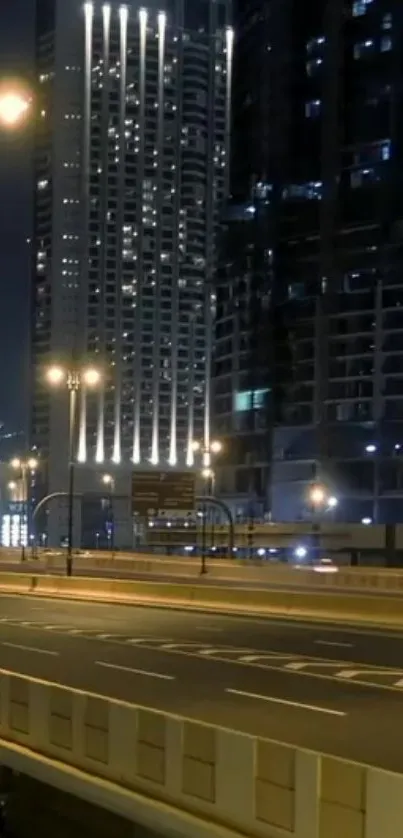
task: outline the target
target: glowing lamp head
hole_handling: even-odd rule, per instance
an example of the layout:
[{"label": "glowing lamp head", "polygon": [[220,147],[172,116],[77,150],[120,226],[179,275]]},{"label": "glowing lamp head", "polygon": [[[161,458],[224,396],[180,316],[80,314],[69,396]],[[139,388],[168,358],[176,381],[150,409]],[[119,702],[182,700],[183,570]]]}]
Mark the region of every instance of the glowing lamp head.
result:
[{"label": "glowing lamp head", "polygon": [[324,488],[320,486],[313,486],[310,492],[310,497],[311,503],[315,506],[319,506],[325,502],[326,498],[326,494]]},{"label": "glowing lamp head", "polygon": [[214,473],[212,469],[208,467],[207,467],[202,470],[202,475],[204,479],[209,480],[207,479],[211,479],[214,477]]},{"label": "glowing lamp head", "polygon": [[63,383],[66,378],[66,374],[65,370],[61,367],[56,365],[51,367],[47,370],[46,377],[49,384],[53,386],[57,386]]},{"label": "glowing lamp head", "polygon": [[17,485],[15,481],[10,481],[8,484],[8,488],[10,491],[14,491],[17,489]]},{"label": "glowing lamp head", "polygon": [[20,93],[16,91],[9,91],[4,93],[0,94],[0,122],[7,127],[12,127],[18,124],[23,118],[29,107],[29,101]]},{"label": "glowing lamp head", "polygon": [[82,374],[82,379],[84,384],[89,387],[94,387],[98,386],[101,380],[101,375],[98,369],[93,368],[89,368],[84,370]]},{"label": "glowing lamp head", "polygon": [[328,499],[328,505],[330,509],[335,509],[338,505],[338,499],[334,496],[330,496]]},{"label": "glowing lamp head", "polygon": [[29,458],[27,462],[28,467],[31,471],[35,471],[36,470],[38,466],[38,462],[37,459],[33,458]]},{"label": "glowing lamp head", "polygon": [[104,474],[102,477],[102,482],[106,485],[111,485],[113,482],[113,477],[109,474]]},{"label": "glowing lamp head", "polygon": [[20,459],[18,458],[13,458],[10,464],[12,469],[20,469],[22,464]]},{"label": "glowing lamp head", "polygon": [[217,454],[221,452],[223,447],[221,442],[217,440],[213,440],[210,447],[212,452],[212,453]]},{"label": "glowing lamp head", "polygon": [[195,452],[199,451],[201,447],[199,442],[196,440],[192,442],[192,450]]}]

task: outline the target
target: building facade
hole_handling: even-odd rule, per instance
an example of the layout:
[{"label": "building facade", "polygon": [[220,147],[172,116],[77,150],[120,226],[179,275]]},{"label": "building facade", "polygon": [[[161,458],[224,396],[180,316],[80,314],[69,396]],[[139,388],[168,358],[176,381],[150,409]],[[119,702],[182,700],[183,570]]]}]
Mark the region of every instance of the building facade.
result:
[{"label": "building facade", "polygon": [[67,411],[64,397],[49,391],[43,376],[46,365],[55,361],[77,366],[91,362],[102,372],[102,385],[97,392],[80,391],[77,443],[77,461],[89,465],[184,467],[193,466],[193,439],[209,441],[211,332],[214,303],[212,280],[215,264],[215,242],[220,208],[228,189],[229,132],[233,40],[229,0],[169,0],[117,3],[38,0],[37,32],[38,112],[35,151],[35,216],[33,246],[33,312],[32,343],[34,378],[31,440],[47,463],[47,489],[54,492],[65,487],[67,460]]},{"label": "building facade", "polygon": [[[252,0],[241,4],[234,18],[238,33],[234,59],[234,136],[233,193],[244,197],[254,219],[259,217],[262,198],[266,202],[265,261],[267,266],[257,316],[267,326],[269,346],[265,388],[273,396],[266,423],[266,439],[259,454],[249,449],[249,460],[269,473],[266,485],[261,487],[260,508],[277,520],[298,520],[311,516],[307,494],[313,481],[321,480],[340,501],[330,514],[346,521],[401,521],[403,496],[403,339],[403,224],[402,169],[403,152],[402,87],[403,8],[397,0],[332,0],[303,4],[295,0]],[[217,421],[238,439],[236,411],[226,420],[215,395]],[[246,464],[230,460],[226,465],[227,494],[236,488],[236,475]],[[239,262],[232,269],[241,284],[253,281],[254,271]],[[256,221],[249,221],[250,251],[261,250],[261,234],[256,238]],[[260,405],[251,405],[249,422],[253,426]],[[259,77],[264,72],[266,88],[262,98]],[[241,72],[243,89],[236,82]],[[239,298],[236,304],[249,311]]]}]

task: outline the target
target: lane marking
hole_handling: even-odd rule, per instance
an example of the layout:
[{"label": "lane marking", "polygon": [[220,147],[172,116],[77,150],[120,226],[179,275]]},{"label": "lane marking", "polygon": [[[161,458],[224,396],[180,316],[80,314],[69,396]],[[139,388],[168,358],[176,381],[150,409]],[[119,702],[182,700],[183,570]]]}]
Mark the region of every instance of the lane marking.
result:
[{"label": "lane marking", "polygon": [[349,648],[353,648],[353,644],[351,643],[340,642],[336,642],[321,640],[316,640],[314,644],[319,645],[332,647]]},{"label": "lane marking", "polygon": [[337,673],[336,672],[336,677],[347,678],[352,678],[356,676],[370,675],[382,677],[395,677],[403,675],[402,670],[397,670],[383,669],[379,669],[375,670],[368,670],[364,669],[356,670],[343,670]]},{"label": "lane marking", "polygon": [[117,670],[146,676],[162,680],[167,680],[171,681],[176,680],[175,676],[139,669],[128,667],[122,665],[112,664],[107,662],[101,661],[95,661],[95,665],[104,667],[105,668]]},{"label": "lane marking", "polygon": [[50,656],[59,656],[60,652],[56,651],[38,648],[16,643],[9,642],[3,641],[5,642],[1,642],[1,645],[10,648],[17,649]]},{"label": "lane marking", "polygon": [[234,689],[228,688],[225,691],[231,694],[258,700],[262,700],[270,703],[279,704],[309,711],[340,717],[344,717],[348,715],[346,712],[339,711],[314,705],[306,704],[267,696]]},{"label": "lane marking", "polygon": [[358,675],[359,675],[359,671],[355,670],[343,670],[337,673],[336,672],[336,677],[348,680],[354,678]]}]

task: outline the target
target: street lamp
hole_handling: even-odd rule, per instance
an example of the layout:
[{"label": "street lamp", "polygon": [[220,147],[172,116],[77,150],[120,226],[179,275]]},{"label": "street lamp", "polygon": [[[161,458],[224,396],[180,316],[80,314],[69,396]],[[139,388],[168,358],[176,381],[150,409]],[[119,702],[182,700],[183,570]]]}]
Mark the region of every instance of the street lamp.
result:
[{"label": "street lamp", "polygon": [[[25,561],[25,546],[23,532],[25,519],[27,523],[27,533],[29,530],[29,486],[28,475],[35,472],[38,466],[38,461],[35,457],[30,457],[25,460],[16,457],[11,460],[10,465],[13,470],[20,472],[22,484],[21,513],[20,518],[20,534],[21,560]],[[10,489],[16,489],[17,485],[14,481],[8,485]]]},{"label": "street lamp", "polygon": [[112,475],[108,474],[104,474],[102,477],[102,481],[104,485],[109,487],[109,506],[111,514],[111,517],[109,522],[111,527],[110,536],[111,557],[114,558],[114,509],[113,500],[115,489],[115,479]]},{"label": "street lamp", "polygon": [[[206,482],[206,490],[205,494],[209,497],[214,494],[214,484],[215,474],[213,468],[211,467],[212,455],[218,455],[223,449],[223,444],[218,440],[213,440],[206,444],[195,440],[192,444],[192,448],[194,452],[200,452],[202,459],[202,465],[201,476]],[[201,555],[201,565],[200,572],[202,576],[207,572],[206,563],[206,535],[207,515],[206,504],[203,504],[202,513],[202,532]],[[214,545],[214,518],[212,524],[212,548]]]},{"label": "street lamp", "polygon": [[73,544],[74,485],[74,453],[77,400],[78,391],[87,387],[94,388],[100,384],[102,377],[100,371],[94,367],[80,368],[66,368],[60,365],[53,365],[46,371],[46,379],[51,387],[66,386],[69,394],[69,438],[68,461],[68,527],[66,576],[72,576],[73,564],[72,556]]}]

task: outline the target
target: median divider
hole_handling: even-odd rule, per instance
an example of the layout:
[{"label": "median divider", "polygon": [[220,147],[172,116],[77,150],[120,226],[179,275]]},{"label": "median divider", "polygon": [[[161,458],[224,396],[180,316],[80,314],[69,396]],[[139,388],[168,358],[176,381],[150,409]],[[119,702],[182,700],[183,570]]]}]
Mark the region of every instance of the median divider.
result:
[{"label": "median divider", "polygon": [[332,622],[343,622],[403,628],[403,601],[401,597],[351,593],[348,597],[341,593],[296,591],[288,589],[278,590],[216,586],[211,585],[184,584],[84,577],[74,577],[70,578],[58,576],[6,574],[0,574],[0,592],[34,596],[50,597],[127,605],[138,605],[210,611],[227,614],[240,614],[270,617],[282,617]]}]

